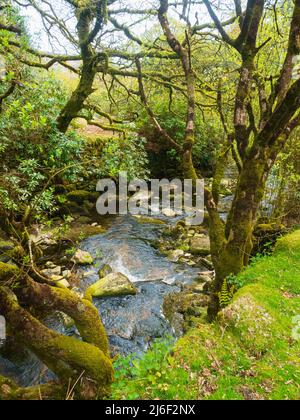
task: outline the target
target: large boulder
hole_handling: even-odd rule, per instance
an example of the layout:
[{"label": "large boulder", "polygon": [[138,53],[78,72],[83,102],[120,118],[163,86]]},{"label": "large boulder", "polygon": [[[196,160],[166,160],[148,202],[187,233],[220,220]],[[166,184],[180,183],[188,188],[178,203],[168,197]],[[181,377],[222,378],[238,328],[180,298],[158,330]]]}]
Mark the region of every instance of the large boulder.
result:
[{"label": "large boulder", "polygon": [[190,245],[190,251],[193,255],[197,255],[206,256],[210,254],[210,242],[209,237],[205,235],[202,235],[197,237],[191,238]]},{"label": "large boulder", "polygon": [[89,265],[93,264],[93,258],[90,254],[90,253],[85,251],[79,250],[77,250],[72,259],[72,262],[78,265]]},{"label": "large boulder", "polygon": [[129,280],[126,276],[120,273],[111,273],[91,286],[86,290],[85,297],[86,299],[90,300],[94,297],[103,297],[118,296],[133,295],[137,294],[137,290],[133,284]]}]

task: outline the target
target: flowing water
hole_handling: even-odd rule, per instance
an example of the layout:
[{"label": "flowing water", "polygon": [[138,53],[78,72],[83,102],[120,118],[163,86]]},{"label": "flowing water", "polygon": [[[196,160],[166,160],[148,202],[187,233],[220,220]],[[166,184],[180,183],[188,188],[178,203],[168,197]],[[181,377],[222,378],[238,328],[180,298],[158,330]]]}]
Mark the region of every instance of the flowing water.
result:
[{"label": "flowing water", "polygon": [[[196,278],[199,272],[199,268],[192,268],[186,265],[176,264],[171,262],[151,245],[157,239],[161,231],[166,226],[153,224],[141,224],[133,217],[128,216],[120,217],[115,218],[106,233],[88,238],[81,244],[81,248],[91,253],[95,260],[94,265],[81,270],[83,275],[80,287],[82,291],[99,279],[98,272],[103,264],[109,264],[115,272],[123,273],[134,283],[138,290],[138,294],[134,296],[98,299],[93,300],[102,318],[109,337],[113,354],[127,355],[133,353],[139,354],[146,350],[153,340],[173,333],[171,326],[163,315],[162,308],[164,297],[170,293],[178,292],[183,284],[191,282]],[[15,378],[23,387],[46,381],[52,375],[47,370],[32,354],[11,361],[0,357],[0,373]],[[53,315],[46,320],[48,326],[64,334],[76,335],[76,329],[72,328],[66,331],[58,316]]]}]

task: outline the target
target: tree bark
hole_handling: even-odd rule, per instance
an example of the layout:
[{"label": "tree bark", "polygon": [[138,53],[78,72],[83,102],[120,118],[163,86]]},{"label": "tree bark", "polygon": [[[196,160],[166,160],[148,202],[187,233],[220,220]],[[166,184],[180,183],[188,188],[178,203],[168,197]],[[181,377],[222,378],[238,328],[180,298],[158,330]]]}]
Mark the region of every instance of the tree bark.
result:
[{"label": "tree bark", "polygon": [[26,310],[21,307],[18,302],[15,295],[8,289],[4,287],[0,287],[0,312],[5,318],[8,325],[18,339],[29,349],[35,353],[46,366],[58,376],[63,384],[67,384],[71,380],[74,382],[81,378],[77,391],[79,398],[102,398],[108,395],[110,385],[113,379],[113,368],[112,363],[108,356],[104,352],[94,345],[82,342],[72,337],[64,336],[46,327]]}]

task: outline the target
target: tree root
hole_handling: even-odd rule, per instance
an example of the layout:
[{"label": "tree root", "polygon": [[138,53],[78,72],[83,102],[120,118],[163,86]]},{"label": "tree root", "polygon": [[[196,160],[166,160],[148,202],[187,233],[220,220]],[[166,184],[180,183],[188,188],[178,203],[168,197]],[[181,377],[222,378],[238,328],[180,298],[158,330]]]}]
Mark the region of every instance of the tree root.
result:
[{"label": "tree root", "polygon": [[104,354],[109,355],[109,345],[106,333],[97,310],[89,301],[82,299],[72,292],[66,289],[55,288],[48,285],[39,284],[28,278],[24,279],[25,285],[15,291],[20,301],[37,309],[57,310],[65,313],[73,319],[82,338],[86,342],[92,344],[102,350]]},{"label": "tree root", "polygon": [[[0,287],[0,314],[4,315],[9,326],[20,341],[40,358],[61,380],[65,384],[70,380],[77,380],[81,377],[77,392],[80,398],[101,398],[107,395],[109,387],[113,379],[113,367],[108,355],[108,349],[102,336],[92,327],[91,318],[87,317],[85,312],[86,308],[90,314],[95,314],[89,305],[82,303],[81,299],[70,295],[64,290],[52,290],[49,286],[41,285],[35,289],[35,282],[30,282],[27,288],[28,300],[32,297],[36,300],[41,298],[40,307],[50,307],[52,298],[56,303],[52,306],[56,309],[60,308],[75,317],[84,337],[98,346],[59,334],[46,327],[28,312],[20,306],[16,297],[8,288]],[[92,330],[90,335],[87,330],[88,322]],[[64,305],[68,306],[68,310],[64,309]],[[105,352],[100,349],[102,345]]]},{"label": "tree root", "polygon": [[7,400],[65,400],[67,395],[67,388],[64,390],[60,384],[53,383],[49,383],[44,385],[38,386],[34,386],[26,388],[20,387],[13,381],[0,375],[0,401]]}]

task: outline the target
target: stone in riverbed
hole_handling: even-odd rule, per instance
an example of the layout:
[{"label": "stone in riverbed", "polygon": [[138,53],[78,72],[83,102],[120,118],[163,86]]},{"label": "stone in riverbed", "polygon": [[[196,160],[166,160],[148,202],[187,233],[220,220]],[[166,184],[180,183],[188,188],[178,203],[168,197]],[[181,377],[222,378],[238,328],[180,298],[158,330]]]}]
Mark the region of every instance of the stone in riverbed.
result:
[{"label": "stone in riverbed", "polygon": [[133,295],[137,294],[137,290],[133,284],[129,280],[126,276],[120,273],[111,273],[91,286],[86,290],[85,297],[86,299],[90,300],[94,297],[107,297]]},{"label": "stone in riverbed", "polygon": [[60,288],[67,289],[65,288],[70,288],[70,285],[68,281],[64,279],[63,279],[56,281],[56,286]]},{"label": "stone in riverbed", "polygon": [[93,260],[92,256],[88,252],[80,250],[77,250],[71,261],[76,264],[79,265],[89,265],[93,264]]},{"label": "stone in riverbed", "polygon": [[70,279],[68,278],[72,277],[72,271],[70,270],[65,270],[62,272],[62,276],[66,279]]},{"label": "stone in riverbed", "polygon": [[110,265],[106,264],[104,265],[103,265],[99,271],[99,278],[102,279],[104,278],[113,272],[113,271]]},{"label": "stone in riverbed", "polygon": [[52,278],[54,276],[60,276],[62,270],[60,266],[52,266],[52,268],[48,268],[41,271],[41,273],[47,277]]},{"label": "stone in riverbed", "polygon": [[137,215],[135,216],[134,216],[136,220],[139,224],[148,224],[165,225],[166,223],[166,222],[157,218],[154,218],[146,216]]},{"label": "stone in riverbed", "polygon": [[214,272],[212,271],[210,272],[201,272],[196,280],[199,283],[208,283],[213,281],[214,277]]},{"label": "stone in riverbed", "polygon": [[172,218],[176,216],[176,212],[174,210],[167,208],[166,208],[162,210],[162,213],[164,216]]},{"label": "stone in riverbed", "polygon": [[190,242],[190,251],[193,255],[197,255],[206,256],[210,254],[210,241],[208,236],[203,235],[202,237],[192,238]]},{"label": "stone in riverbed", "polygon": [[46,262],[45,266],[49,269],[53,269],[57,267],[58,266],[51,261],[47,261],[49,262]]},{"label": "stone in riverbed", "polygon": [[185,252],[183,250],[177,249],[173,251],[171,251],[168,255],[168,257],[169,261],[174,262],[178,262],[180,258],[184,256]]}]

